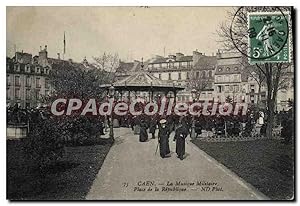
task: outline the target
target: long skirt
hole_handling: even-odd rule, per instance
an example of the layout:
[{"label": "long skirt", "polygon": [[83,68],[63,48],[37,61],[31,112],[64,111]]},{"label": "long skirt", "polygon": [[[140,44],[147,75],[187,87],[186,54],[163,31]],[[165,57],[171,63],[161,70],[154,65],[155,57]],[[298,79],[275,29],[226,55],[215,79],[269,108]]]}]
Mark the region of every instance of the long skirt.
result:
[{"label": "long skirt", "polygon": [[140,142],[144,142],[148,140],[148,134],[146,129],[145,128],[141,128],[140,130],[139,139]]},{"label": "long skirt", "polygon": [[169,143],[168,139],[161,139],[160,142],[160,156],[164,158],[166,155],[170,153],[170,150]]},{"label": "long skirt", "polygon": [[180,137],[176,139],[176,152],[178,156],[179,157],[183,158],[183,156],[185,153],[185,139]]}]

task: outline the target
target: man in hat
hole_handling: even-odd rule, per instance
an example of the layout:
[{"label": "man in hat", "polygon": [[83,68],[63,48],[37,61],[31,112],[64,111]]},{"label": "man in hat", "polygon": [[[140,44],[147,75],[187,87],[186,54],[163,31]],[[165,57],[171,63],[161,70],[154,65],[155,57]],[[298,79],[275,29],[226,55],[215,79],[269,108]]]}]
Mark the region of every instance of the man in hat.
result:
[{"label": "man in hat", "polygon": [[147,125],[143,117],[141,120],[140,126],[139,141],[142,142],[146,142],[148,140]]},{"label": "man in hat", "polygon": [[150,121],[149,133],[153,134],[152,135],[152,139],[155,139],[155,134],[157,122],[156,116],[153,116]]},{"label": "man in hat", "polygon": [[185,153],[185,140],[189,133],[188,127],[185,122],[183,118],[182,118],[179,124],[179,125],[176,130],[175,133],[174,139],[176,140],[176,149],[177,157],[181,159],[179,160],[183,160],[183,157]]},{"label": "man in hat", "polygon": [[166,125],[167,122],[166,119],[163,119],[159,121],[160,125],[158,135],[158,139],[160,151],[160,156],[163,158],[165,158],[167,154],[171,153],[170,152],[169,143],[169,137],[170,133],[169,129]]}]

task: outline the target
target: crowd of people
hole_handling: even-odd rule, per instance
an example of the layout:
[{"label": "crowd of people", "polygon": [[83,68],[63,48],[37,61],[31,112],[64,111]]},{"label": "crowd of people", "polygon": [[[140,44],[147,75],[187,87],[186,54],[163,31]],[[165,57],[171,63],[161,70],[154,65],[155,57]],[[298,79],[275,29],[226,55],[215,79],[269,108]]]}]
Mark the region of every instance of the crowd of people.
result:
[{"label": "crowd of people", "polygon": [[[216,137],[248,137],[256,135],[266,136],[266,130],[267,124],[266,119],[267,117],[263,111],[256,112],[249,110],[246,115],[230,115],[224,116],[220,115],[210,116],[194,116],[190,115],[180,116],[173,114],[166,116],[162,116],[158,115],[148,116],[144,114],[137,116],[126,115],[119,119],[120,126],[125,127],[130,127],[135,134],[139,134],[139,141],[144,142],[148,141],[148,133],[152,139],[158,138],[161,158],[165,157],[170,153],[169,142],[170,134],[174,131],[174,136],[173,140],[176,141],[176,151],[178,158],[183,159],[185,151],[185,139],[194,132],[194,138],[201,136],[203,131],[209,132]],[[275,114],[275,125],[281,125],[281,136],[285,144],[286,143],[290,143],[294,137],[293,130],[293,110],[291,109],[287,112],[283,111]],[[156,132],[158,130],[158,135],[156,138]]]},{"label": "crowd of people", "polygon": [[[213,116],[193,116],[188,114],[183,116],[179,116],[175,114],[164,116],[157,114],[150,116],[143,114],[135,116],[129,114],[124,116],[114,116],[114,119],[118,119],[119,126],[131,128],[134,134],[139,134],[139,141],[144,142],[148,141],[148,133],[152,139],[158,139],[159,148],[161,157],[164,158],[169,155],[170,151],[169,144],[170,133],[174,132],[174,136],[173,141],[176,141],[176,151],[178,158],[183,159],[185,152],[185,140],[189,135],[193,138],[201,137],[203,131],[211,134],[216,137],[230,137],[234,136],[247,137],[252,136],[254,132],[257,132],[257,124],[259,129],[259,135],[264,136],[266,135],[266,119],[267,117],[263,111],[254,112],[253,110],[249,110],[246,115],[229,115],[223,116],[218,114]],[[7,124],[25,124],[31,121],[40,121],[48,116],[50,114],[44,109],[20,109],[17,104],[12,107],[7,107]],[[294,121],[293,108],[288,111],[283,111],[275,114],[275,124],[280,125],[281,127],[281,136],[285,144],[286,143],[291,143],[294,137]],[[104,135],[110,123],[110,117],[100,117],[100,131],[101,135]]]}]

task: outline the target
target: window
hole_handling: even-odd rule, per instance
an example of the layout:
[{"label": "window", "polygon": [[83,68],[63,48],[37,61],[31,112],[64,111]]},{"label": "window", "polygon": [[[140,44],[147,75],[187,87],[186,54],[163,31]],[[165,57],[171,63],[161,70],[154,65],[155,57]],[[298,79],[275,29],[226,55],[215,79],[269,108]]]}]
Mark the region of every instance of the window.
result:
[{"label": "window", "polygon": [[233,81],[238,81],[238,76],[239,75],[235,74],[233,79],[235,80]]},{"label": "window", "polygon": [[225,92],[229,92],[229,85],[225,85]]},{"label": "window", "polygon": [[212,79],[212,71],[209,71],[208,75],[210,79],[211,77]]},{"label": "window", "polygon": [[219,66],[218,71],[221,72],[222,70],[221,66],[220,68]]},{"label": "window", "polygon": [[196,78],[198,79],[200,75],[199,71],[197,71],[196,74]]},{"label": "window", "polygon": [[37,74],[38,73],[40,73],[40,68],[38,66],[36,69]]},{"label": "window", "polygon": [[47,77],[45,80],[45,88],[49,89],[48,88],[50,87],[49,80]]},{"label": "window", "polygon": [[21,99],[20,96],[20,90],[21,89],[17,88],[15,90],[15,99]]},{"label": "window", "polygon": [[35,92],[35,99],[38,100],[40,99],[40,90],[38,88]]},{"label": "window", "polygon": [[191,62],[187,62],[187,67],[190,68],[191,66]]},{"label": "window", "polygon": [[30,100],[31,98],[29,97],[31,97],[30,93],[30,89],[26,89],[26,100]]},{"label": "window", "polygon": [[23,72],[21,73],[25,72],[25,66],[26,65],[22,64],[20,66],[20,72]]},{"label": "window", "polygon": [[11,80],[10,75],[7,75],[7,79],[6,82],[7,80],[7,85],[10,86],[11,84]]},{"label": "window", "polygon": [[222,92],[222,86],[217,86],[217,92],[220,93]]},{"label": "window", "polygon": [[26,76],[26,86],[29,87],[31,85],[30,76]]},{"label": "window", "polygon": [[225,82],[229,82],[229,76],[224,76],[224,80]]},{"label": "window", "polygon": [[7,90],[6,94],[7,100],[10,100],[10,88],[8,86],[7,89],[5,90]]},{"label": "window", "polygon": [[171,75],[171,73],[168,73],[168,79],[171,80],[172,80]]},{"label": "window", "polygon": [[178,80],[181,80],[181,73],[179,71],[178,76]]},{"label": "window", "polygon": [[250,85],[250,92],[253,93],[255,92],[255,88],[254,85]]},{"label": "window", "polygon": [[239,92],[239,85],[234,85],[234,92]]},{"label": "window", "polygon": [[36,87],[39,88],[41,87],[40,80],[40,78],[38,76],[36,79]]},{"label": "window", "polygon": [[230,68],[228,67],[227,66],[226,71],[230,71]]},{"label": "window", "polygon": [[251,95],[250,97],[251,103],[255,103],[254,102],[255,98],[254,100],[254,95]]},{"label": "window", "polygon": [[20,86],[20,76],[15,76],[15,86]]},{"label": "window", "polygon": [[188,71],[186,74],[186,78],[188,81],[190,73]]},{"label": "window", "polygon": [[30,70],[31,73],[35,73],[35,69],[33,65],[32,67],[31,65]]},{"label": "window", "polygon": [[238,71],[238,67],[235,67],[234,70],[237,71]]},{"label": "window", "polygon": [[159,77],[157,78],[161,79],[161,74],[159,72]]},{"label": "window", "polygon": [[14,65],[14,67],[15,71],[19,72],[20,70],[20,69],[19,65]]},{"label": "window", "polygon": [[206,75],[205,71],[202,71],[202,78],[205,78],[206,76]]}]

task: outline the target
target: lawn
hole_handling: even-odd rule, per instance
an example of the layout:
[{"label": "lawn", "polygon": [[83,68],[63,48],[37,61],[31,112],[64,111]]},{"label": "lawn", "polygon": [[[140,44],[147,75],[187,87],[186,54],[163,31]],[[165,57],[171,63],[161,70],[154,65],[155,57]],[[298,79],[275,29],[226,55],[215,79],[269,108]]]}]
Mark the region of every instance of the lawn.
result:
[{"label": "lawn", "polygon": [[287,145],[282,143],[278,140],[262,140],[238,142],[205,142],[198,140],[194,140],[193,143],[208,154],[234,172],[246,181],[270,198],[274,200],[280,200],[293,199],[294,195],[294,148],[292,144]]},{"label": "lawn", "polygon": [[62,159],[55,164],[48,167],[47,173],[42,176],[33,166],[35,164],[25,158],[22,149],[23,141],[13,141],[7,141],[7,198],[13,200],[23,199],[44,200],[73,200],[84,199],[88,192],[111,146],[109,142],[96,145],[69,147],[65,147],[65,153]]}]

